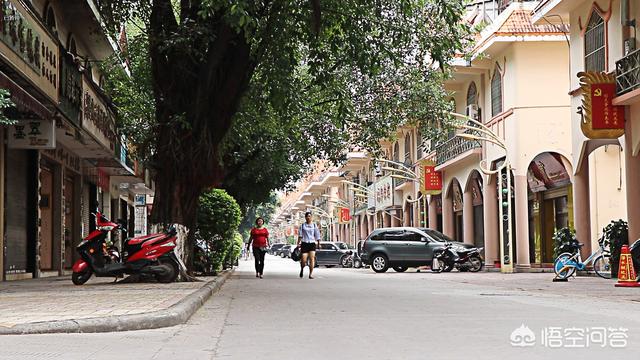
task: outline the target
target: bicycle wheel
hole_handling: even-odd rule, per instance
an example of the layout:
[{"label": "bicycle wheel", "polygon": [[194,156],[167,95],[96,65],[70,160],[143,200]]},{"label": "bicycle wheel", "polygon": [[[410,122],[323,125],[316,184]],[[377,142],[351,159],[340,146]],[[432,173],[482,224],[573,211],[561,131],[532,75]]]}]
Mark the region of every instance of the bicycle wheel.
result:
[{"label": "bicycle wheel", "polygon": [[611,279],[612,275],[611,274],[611,270],[612,266],[610,260],[610,256],[606,256],[600,255],[595,260],[593,265],[595,273],[602,278],[607,279]]},{"label": "bicycle wheel", "polygon": [[571,264],[569,268],[565,268],[565,264],[569,263],[573,263],[575,264],[575,260],[571,258],[575,255],[567,252],[559,255],[554,263],[554,271],[558,278],[563,279],[568,278],[574,274],[576,270],[575,265],[572,265]]}]

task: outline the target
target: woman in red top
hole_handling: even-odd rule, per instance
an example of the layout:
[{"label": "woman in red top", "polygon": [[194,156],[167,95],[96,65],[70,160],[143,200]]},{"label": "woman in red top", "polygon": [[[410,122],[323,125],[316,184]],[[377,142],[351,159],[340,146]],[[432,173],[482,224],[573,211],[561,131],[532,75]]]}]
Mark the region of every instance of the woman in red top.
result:
[{"label": "woman in red top", "polygon": [[267,229],[263,227],[264,223],[264,219],[261,217],[256,218],[256,226],[251,229],[250,236],[250,243],[253,248],[253,252],[255,261],[256,277],[263,278],[264,263],[265,255],[269,246],[269,233]]}]

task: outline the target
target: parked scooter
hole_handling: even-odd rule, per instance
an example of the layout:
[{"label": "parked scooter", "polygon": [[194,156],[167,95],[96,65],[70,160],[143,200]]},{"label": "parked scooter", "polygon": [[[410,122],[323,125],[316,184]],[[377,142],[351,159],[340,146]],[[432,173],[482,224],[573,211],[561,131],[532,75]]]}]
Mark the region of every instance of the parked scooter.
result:
[{"label": "parked scooter", "polygon": [[435,249],[434,254],[432,269],[433,272],[447,272],[451,271],[455,268],[462,272],[468,271],[473,272],[477,272],[481,270],[484,264],[479,252],[484,248],[458,249],[454,249],[452,243],[446,242],[444,247]]},{"label": "parked scooter", "polygon": [[123,247],[122,262],[116,247],[105,250],[105,243],[107,235],[112,231],[124,229],[124,225],[112,222],[99,212],[96,215],[96,229],[92,232],[77,246],[77,250],[81,257],[73,266],[72,282],[76,285],[82,285],[94,274],[98,277],[120,277],[125,274],[132,275],[132,274],[153,275],[159,283],[169,283],[175,281],[182,266],[174,252],[176,245],[176,233],[174,228],[165,233],[143,236],[126,240]]}]

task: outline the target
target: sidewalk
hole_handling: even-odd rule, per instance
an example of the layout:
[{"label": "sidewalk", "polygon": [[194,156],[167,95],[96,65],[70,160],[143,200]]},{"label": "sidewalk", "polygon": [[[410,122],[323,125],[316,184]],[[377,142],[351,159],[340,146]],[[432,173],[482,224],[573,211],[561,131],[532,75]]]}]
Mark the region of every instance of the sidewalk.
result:
[{"label": "sidewalk", "polygon": [[201,282],[180,282],[168,284],[150,283],[114,284],[112,278],[93,278],[80,287],[72,284],[70,277],[59,277],[7,282],[0,282],[0,334],[67,332],[95,332],[120,331],[170,326],[185,322],[224,282],[231,272],[226,272],[216,277],[199,278]]}]

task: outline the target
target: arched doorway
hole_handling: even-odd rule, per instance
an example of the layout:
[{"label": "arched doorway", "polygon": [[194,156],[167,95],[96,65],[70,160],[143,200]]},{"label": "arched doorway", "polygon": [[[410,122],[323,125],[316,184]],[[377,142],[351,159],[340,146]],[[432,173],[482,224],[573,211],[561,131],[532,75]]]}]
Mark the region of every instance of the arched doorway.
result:
[{"label": "arched doorway", "polygon": [[483,183],[482,177],[478,171],[474,171],[469,177],[467,185],[466,191],[470,192],[470,196],[472,204],[473,230],[473,242],[476,247],[484,247],[484,212]]},{"label": "arched doorway", "polygon": [[451,184],[452,188],[450,190],[450,196],[452,196],[453,208],[453,236],[454,240],[462,242],[464,234],[463,209],[463,193],[460,184],[457,179],[454,179]]},{"label": "arched doorway", "polygon": [[573,201],[571,178],[564,164],[568,163],[560,154],[549,152],[538,154],[529,165],[527,173],[528,193],[530,262],[539,266],[550,266],[553,262],[553,235],[556,230],[566,227],[573,227],[572,205]]}]

